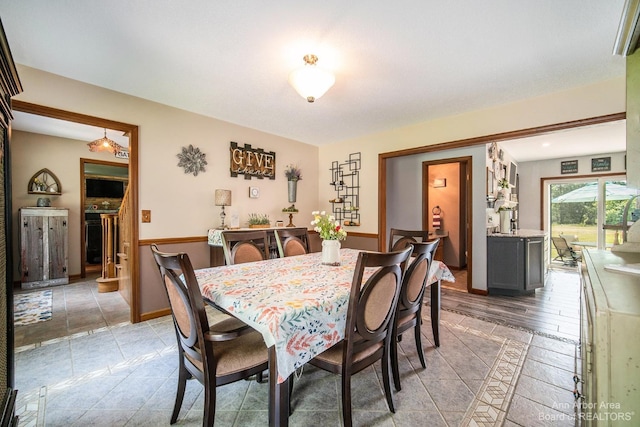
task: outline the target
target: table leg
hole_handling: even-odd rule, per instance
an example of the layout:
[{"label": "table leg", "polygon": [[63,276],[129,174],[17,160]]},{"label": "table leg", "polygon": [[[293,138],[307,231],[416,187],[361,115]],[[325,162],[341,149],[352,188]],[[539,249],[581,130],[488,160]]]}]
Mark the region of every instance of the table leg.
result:
[{"label": "table leg", "polygon": [[439,336],[440,316],[440,308],[441,284],[440,280],[439,280],[430,286],[431,298],[430,304],[431,308],[431,318],[432,330],[434,338],[434,342],[436,347],[440,346]]},{"label": "table leg", "polygon": [[275,346],[271,346],[268,353],[269,357],[269,427],[288,427],[289,405],[289,378],[282,383],[278,383],[277,363]]}]

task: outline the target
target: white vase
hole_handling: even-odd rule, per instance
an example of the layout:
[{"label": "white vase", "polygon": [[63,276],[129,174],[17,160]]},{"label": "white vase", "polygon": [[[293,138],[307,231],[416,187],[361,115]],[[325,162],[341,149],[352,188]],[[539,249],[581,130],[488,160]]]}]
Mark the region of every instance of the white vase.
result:
[{"label": "white vase", "polygon": [[512,211],[508,210],[503,210],[505,211],[500,211],[500,232],[505,234],[511,232],[511,225]]},{"label": "white vase", "polygon": [[339,240],[322,240],[322,264],[336,266],[340,265],[340,249],[341,245]]}]

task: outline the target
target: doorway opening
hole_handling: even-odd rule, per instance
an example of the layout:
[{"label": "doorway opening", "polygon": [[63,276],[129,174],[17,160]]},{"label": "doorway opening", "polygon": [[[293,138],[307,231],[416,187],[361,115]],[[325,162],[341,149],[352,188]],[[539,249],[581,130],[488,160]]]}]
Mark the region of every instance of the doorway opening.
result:
[{"label": "doorway opening", "polygon": [[129,139],[128,184],[128,202],[126,207],[128,211],[128,217],[121,228],[126,239],[128,271],[121,281],[119,292],[127,302],[130,308],[130,323],[140,322],[139,295],[138,226],[138,188],[137,184],[138,170],[138,126],[87,115],[29,103],[22,101],[14,100],[12,106],[14,111],[69,122],[73,124],[77,123],[107,129],[116,130],[125,134]]},{"label": "doorway opening", "polygon": [[81,213],[81,228],[82,232],[81,243],[82,250],[81,255],[81,277],[85,278],[89,274],[100,273],[103,269],[103,235],[101,213],[117,214],[121,204],[128,185],[128,164],[81,158],[80,163]]},{"label": "doorway opening", "polygon": [[468,243],[470,239],[469,184],[471,157],[426,161],[422,163],[422,227],[431,231],[440,239],[441,254],[439,260],[445,263],[457,280],[453,283],[446,282],[440,285],[454,290],[468,292],[470,288],[470,277],[467,273]]},{"label": "doorway opening", "polygon": [[[578,251],[585,248],[609,249],[615,244],[620,242],[624,222],[623,214],[628,201],[639,194],[640,190],[629,188],[626,184],[626,178],[622,175],[603,176],[575,179],[551,180],[546,184],[547,192],[545,203],[546,221],[551,236],[559,236],[564,237],[568,244]],[[551,246],[550,259],[554,260],[557,256],[557,249]],[[628,228],[637,218],[630,215],[626,222]]]}]

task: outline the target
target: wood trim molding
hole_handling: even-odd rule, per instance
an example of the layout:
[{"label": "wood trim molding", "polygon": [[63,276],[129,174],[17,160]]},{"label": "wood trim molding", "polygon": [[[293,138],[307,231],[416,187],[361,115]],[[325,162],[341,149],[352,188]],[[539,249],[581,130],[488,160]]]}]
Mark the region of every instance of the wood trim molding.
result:
[{"label": "wood trim molding", "polygon": [[[139,230],[139,211],[138,204],[139,194],[138,183],[139,179],[138,164],[138,126],[102,118],[35,104],[16,100],[12,102],[13,110],[47,117],[121,131],[129,135],[129,185],[131,220],[130,228],[131,232],[131,248],[138,248]],[[138,251],[132,251],[129,260],[129,270],[131,281],[131,297],[130,301],[131,313],[131,323],[140,323],[139,285],[140,287],[139,256]]]},{"label": "wood trim molding", "polygon": [[[379,250],[383,251],[386,246],[386,211],[387,207],[386,198],[387,188],[386,184],[387,174],[386,160],[391,158],[407,156],[473,146],[496,141],[496,142],[544,134],[553,132],[626,119],[626,111],[607,115],[559,123],[483,136],[451,141],[425,146],[383,153],[379,153],[378,158],[378,220]],[[472,269],[472,260],[469,256],[468,275]],[[467,191],[472,192],[471,185]],[[473,286],[472,280],[468,282]],[[470,232],[470,238],[474,235]]]},{"label": "wood trim molding", "polygon": [[622,120],[626,118],[626,112],[622,112],[590,118],[554,124],[495,134],[447,142],[384,153],[380,155],[384,158],[391,158],[424,153],[429,152],[460,148],[489,143],[521,138],[575,128],[611,122],[612,121]]},{"label": "wood trim molding", "polygon": [[[167,238],[163,238],[149,239],[139,240],[138,246],[141,247],[149,246],[154,243],[161,244],[184,244],[191,243],[208,242],[208,236],[193,236],[191,237]],[[374,239],[379,237],[374,233],[365,233],[349,232],[347,236]],[[314,230],[309,230],[309,234],[317,234]]]},{"label": "wood trim molding", "polygon": [[182,244],[191,243],[208,242],[208,236],[194,236],[192,237],[166,238],[160,238],[139,240],[138,245],[140,247],[149,246],[154,243],[163,245],[170,244]]},{"label": "wood trim molding", "polygon": [[145,321],[153,319],[162,317],[167,315],[171,315],[171,310],[170,308],[166,308],[164,309],[158,310],[146,313],[142,313],[140,316],[140,321]]}]

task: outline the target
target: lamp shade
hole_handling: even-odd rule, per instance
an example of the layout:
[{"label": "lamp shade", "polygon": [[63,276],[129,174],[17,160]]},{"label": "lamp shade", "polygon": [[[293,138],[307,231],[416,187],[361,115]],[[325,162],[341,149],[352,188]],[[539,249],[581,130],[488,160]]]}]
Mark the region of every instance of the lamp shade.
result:
[{"label": "lamp shade", "polygon": [[215,205],[218,206],[230,206],[231,204],[231,190],[217,189],[215,191]]},{"label": "lamp shade", "polygon": [[315,65],[318,58],[314,55],[306,55],[304,58],[305,62],[304,66],[291,72],[289,76],[289,82],[298,93],[309,102],[313,102],[324,94],[332,87],[335,82],[335,76],[331,73],[318,67]]},{"label": "lamp shade", "polygon": [[114,141],[110,139],[106,136],[106,127],[104,130],[104,134],[103,138],[98,139],[91,142],[87,144],[91,152],[107,151],[113,154],[117,152],[123,151],[124,147],[123,147]]}]

